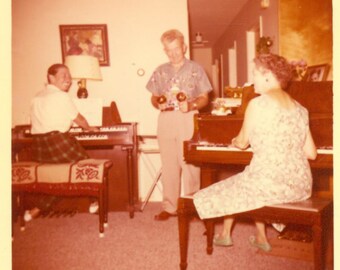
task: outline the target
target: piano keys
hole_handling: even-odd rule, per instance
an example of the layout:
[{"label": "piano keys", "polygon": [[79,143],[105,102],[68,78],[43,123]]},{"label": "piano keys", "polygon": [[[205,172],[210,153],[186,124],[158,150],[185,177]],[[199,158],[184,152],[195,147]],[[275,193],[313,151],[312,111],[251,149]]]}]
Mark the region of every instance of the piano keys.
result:
[{"label": "piano keys", "polygon": [[[118,123],[120,124],[115,124],[111,126],[105,126],[99,127],[99,132],[94,132],[82,131],[82,129],[78,127],[72,127],[68,132],[73,136],[85,147],[89,147],[93,144],[97,146],[104,145],[134,145],[134,135],[132,135],[136,133],[136,123]],[[90,142],[95,141],[97,142]]]},{"label": "piano keys", "polygon": [[[108,133],[128,132],[129,130],[127,125],[125,124],[117,124],[113,126],[106,126],[108,127],[103,126],[99,127],[99,131],[94,133]],[[75,134],[76,137],[78,133],[84,133],[83,129],[79,127],[72,127],[69,131],[69,133],[74,134]],[[94,132],[84,132],[87,133],[92,133]]]},{"label": "piano keys", "polygon": [[205,144],[199,144],[197,145],[196,146],[196,150],[199,151],[219,151],[236,152],[241,152],[239,151],[248,152],[252,152],[251,146],[245,149],[240,149],[231,145],[219,145],[213,144],[215,145]]},{"label": "piano keys", "polygon": [[[236,147],[229,145],[213,145],[203,144],[199,144],[197,145],[196,146],[196,150],[201,151],[224,151],[235,152],[233,151],[240,152],[238,151],[252,152],[252,148],[250,147],[249,147],[245,149],[240,149]],[[333,149],[331,148],[321,148],[317,149],[317,151],[318,154],[324,154],[333,155]]]},{"label": "piano keys", "polygon": [[[217,162],[221,164],[235,164],[233,163],[248,165],[252,157],[252,151],[251,147],[244,150],[228,145],[209,144],[203,143],[193,144],[192,143],[190,152],[191,151],[190,155],[193,155],[193,151],[201,151],[200,155],[213,155],[209,157],[209,161],[204,162],[211,163]],[[329,147],[327,148],[317,148],[317,152],[318,154],[316,160],[309,160],[310,164],[312,168],[326,168],[333,169],[333,148]],[[225,160],[216,160],[219,154],[218,152],[222,152],[223,158]],[[193,163],[195,157],[189,157],[189,153],[187,158],[190,158]],[[238,155],[241,155],[242,159],[237,158]],[[195,158],[200,160],[200,157]],[[196,163],[199,161],[197,159]],[[228,157],[229,154],[230,160]]]},{"label": "piano keys", "polygon": [[[242,151],[226,147],[238,133],[242,125],[245,110],[249,101],[256,96],[251,88],[247,87],[247,92],[242,95],[242,103],[234,115],[222,116],[212,115],[208,113],[195,115],[194,119],[195,127],[194,133],[192,139],[184,142],[184,159],[189,163],[195,164],[201,167],[201,187],[203,188],[217,181],[218,171],[226,170],[233,165],[248,165],[252,157],[252,153],[250,150]],[[310,162],[316,186],[320,184],[316,183],[325,179],[331,179],[333,174],[333,102],[332,82],[327,81],[325,82],[293,82],[287,92],[309,111],[309,117],[310,129],[318,151],[317,159]],[[332,197],[332,189],[328,195]]]}]

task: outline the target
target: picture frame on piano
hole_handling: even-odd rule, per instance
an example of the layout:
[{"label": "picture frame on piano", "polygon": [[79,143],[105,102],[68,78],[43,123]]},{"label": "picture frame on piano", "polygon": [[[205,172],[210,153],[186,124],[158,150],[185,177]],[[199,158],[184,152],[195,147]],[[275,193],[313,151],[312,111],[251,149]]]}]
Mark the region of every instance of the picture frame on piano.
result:
[{"label": "picture frame on piano", "polygon": [[65,57],[69,55],[78,55],[82,54],[94,56],[98,58],[100,66],[110,66],[108,45],[107,24],[77,24],[75,25],[59,25],[60,35],[62,54],[62,59],[64,63]]},{"label": "picture frame on piano", "polygon": [[316,65],[307,67],[307,69],[303,79],[305,81],[311,81],[309,82],[316,81],[325,81],[327,78],[328,73],[330,68],[329,64],[319,64],[321,65]]}]

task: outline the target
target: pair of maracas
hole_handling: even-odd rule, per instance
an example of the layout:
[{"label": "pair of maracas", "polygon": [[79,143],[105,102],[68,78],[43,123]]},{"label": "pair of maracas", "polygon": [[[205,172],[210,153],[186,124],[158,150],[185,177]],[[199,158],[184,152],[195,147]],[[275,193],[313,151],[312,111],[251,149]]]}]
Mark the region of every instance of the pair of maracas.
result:
[{"label": "pair of maracas", "polygon": [[[163,95],[159,97],[158,97],[157,101],[159,104],[159,109],[162,110],[167,110],[167,106],[166,104],[167,98]],[[180,92],[176,95],[176,99],[180,102],[178,103],[184,102],[187,98],[187,97],[184,92]]]}]

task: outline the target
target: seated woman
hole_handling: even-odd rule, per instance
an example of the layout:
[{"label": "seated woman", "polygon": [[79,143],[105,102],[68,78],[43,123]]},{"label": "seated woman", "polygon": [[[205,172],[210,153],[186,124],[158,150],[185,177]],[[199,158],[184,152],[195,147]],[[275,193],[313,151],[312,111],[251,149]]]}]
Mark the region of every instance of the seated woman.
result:
[{"label": "seated woman", "polygon": [[[258,55],[254,61],[255,65],[253,73],[255,91],[259,96],[251,100],[246,110],[243,125],[238,135],[232,140],[231,145],[244,150],[250,145],[253,151],[253,158],[244,171],[199,191],[194,196],[194,204],[201,219],[225,216],[222,232],[214,236],[214,244],[221,246],[232,246],[231,232],[234,219],[233,214],[260,208],[267,205],[305,200],[311,196],[312,186],[312,177],[308,159],[315,159],[317,154],[315,145],[309,127],[308,111],[295,100],[290,97],[284,90],[288,85],[292,75],[291,66],[284,58],[273,54]],[[271,247],[266,236],[265,223],[256,221],[257,235],[249,238],[250,244],[265,251],[270,251]]]}]

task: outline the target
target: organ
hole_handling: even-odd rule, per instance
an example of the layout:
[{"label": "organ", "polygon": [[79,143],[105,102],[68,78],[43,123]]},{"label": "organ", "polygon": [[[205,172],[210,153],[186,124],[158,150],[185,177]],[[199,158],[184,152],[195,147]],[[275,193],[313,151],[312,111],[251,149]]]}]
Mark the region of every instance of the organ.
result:
[{"label": "organ", "polygon": [[[99,127],[99,132],[84,132],[80,127],[72,127],[69,131],[71,135],[75,137],[85,149],[91,158],[112,159],[113,165],[109,171],[109,211],[122,211],[127,210],[131,218],[134,216],[135,207],[137,207],[138,201],[138,148],[137,123],[125,123],[121,121],[116,104],[113,101],[109,107],[103,107],[103,126]],[[21,125],[15,127],[12,131],[12,161],[19,160],[21,161],[30,159],[30,145],[32,141],[32,137],[30,133],[30,125]],[[87,211],[88,202],[78,203],[81,210]]]}]

